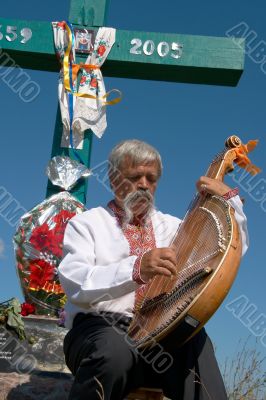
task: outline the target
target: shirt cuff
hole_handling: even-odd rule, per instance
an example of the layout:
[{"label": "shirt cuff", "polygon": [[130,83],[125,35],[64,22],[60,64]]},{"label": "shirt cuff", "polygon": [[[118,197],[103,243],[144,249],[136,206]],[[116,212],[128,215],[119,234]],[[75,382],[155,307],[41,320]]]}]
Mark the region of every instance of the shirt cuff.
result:
[{"label": "shirt cuff", "polygon": [[229,199],[238,195],[239,194],[239,190],[238,188],[234,188],[223,195],[222,196],[225,200],[229,200]]},{"label": "shirt cuff", "polygon": [[132,277],[135,282],[140,285],[146,284],[148,282],[146,282],[141,278],[140,269],[142,259],[143,255],[142,255],[138,257],[137,258],[134,264],[133,268],[133,272]]}]

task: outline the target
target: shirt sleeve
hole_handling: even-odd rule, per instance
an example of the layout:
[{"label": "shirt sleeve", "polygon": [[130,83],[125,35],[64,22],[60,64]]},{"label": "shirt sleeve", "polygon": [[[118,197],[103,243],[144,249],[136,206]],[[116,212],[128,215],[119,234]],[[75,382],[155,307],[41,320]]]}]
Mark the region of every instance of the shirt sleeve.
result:
[{"label": "shirt sleeve", "polygon": [[242,256],[245,254],[248,248],[249,244],[249,239],[247,227],[247,219],[243,211],[243,204],[239,196],[238,195],[233,197],[228,200],[229,204],[234,208],[235,212],[235,217],[238,224],[241,236],[242,242]]},{"label": "shirt sleeve", "polygon": [[64,256],[59,266],[58,270],[60,281],[70,302],[78,306],[89,309],[92,304],[102,301],[115,299],[135,290],[139,285],[133,281],[132,275],[134,264],[138,256],[129,256],[118,262],[112,263],[105,265],[97,265],[96,261],[93,236],[88,226],[79,221],[75,218],[71,220],[67,224],[64,237],[63,252]]}]

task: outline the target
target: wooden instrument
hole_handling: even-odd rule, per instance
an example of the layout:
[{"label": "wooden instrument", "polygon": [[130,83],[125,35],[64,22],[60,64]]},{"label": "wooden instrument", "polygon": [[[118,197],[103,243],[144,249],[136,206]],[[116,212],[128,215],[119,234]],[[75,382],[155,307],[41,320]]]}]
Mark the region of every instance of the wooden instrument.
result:
[{"label": "wooden instrument", "polygon": [[[177,256],[177,276],[171,279],[167,277],[157,275],[147,284],[142,296],[135,308],[135,314],[129,329],[129,336],[135,340],[138,347],[145,347],[156,341],[160,341],[174,332],[175,344],[181,345],[197,333],[215,312],[222,302],[230,289],[237,273],[241,257],[242,243],[237,223],[234,217],[234,210],[223,197],[208,194],[204,196],[197,194],[189,208],[171,244],[175,248]],[[258,168],[252,165],[247,157],[247,152],[253,150],[258,141],[251,141],[246,145],[242,145],[240,139],[236,136],[230,136],[226,142],[226,148],[214,158],[205,176],[222,181],[226,173],[234,169],[233,162],[245,168],[253,174],[260,172]]]}]

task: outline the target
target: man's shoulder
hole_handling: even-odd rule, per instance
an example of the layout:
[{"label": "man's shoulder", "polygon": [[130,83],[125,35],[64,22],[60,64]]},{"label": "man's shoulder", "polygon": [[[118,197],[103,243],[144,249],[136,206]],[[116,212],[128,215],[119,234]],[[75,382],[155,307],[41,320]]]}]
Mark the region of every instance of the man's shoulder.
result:
[{"label": "man's shoulder", "polygon": [[152,217],[153,225],[156,231],[161,232],[159,231],[164,231],[166,230],[170,232],[176,230],[179,226],[182,221],[178,218],[172,215],[163,213],[163,212],[157,210],[153,213]]},{"label": "man's shoulder", "polygon": [[90,224],[90,222],[94,222],[95,220],[104,219],[110,217],[110,212],[109,212],[107,207],[99,206],[98,207],[92,208],[87,210],[80,214],[75,215],[71,220],[70,220],[72,224],[78,223],[76,224]]},{"label": "man's shoulder", "polygon": [[153,227],[156,239],[157,245],[158,247],[162,247],[167,246],[171,243],[171,241],[175,234],[179,226],[182,221],[178,218],[169,214],[166,214],[160,211],[155,211],[152,216]]},{"label": "man's shoulder", "polygon": [[172,215],[165,213],[162,212],[158,210],[155,210],[153,217],[162,221],[164,221],[170,223],[179,225],[182,221],[182,220]]}]

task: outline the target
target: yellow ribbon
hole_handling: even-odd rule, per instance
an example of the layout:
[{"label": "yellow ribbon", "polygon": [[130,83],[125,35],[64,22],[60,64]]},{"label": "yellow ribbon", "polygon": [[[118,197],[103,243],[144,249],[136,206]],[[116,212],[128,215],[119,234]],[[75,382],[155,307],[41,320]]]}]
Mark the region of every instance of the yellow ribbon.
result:
[{"label": "yellow ribbon", "polygon": [[[65,25],[68,35],[68,46],[65,53],[63,63],[64,81],[64,85],[65,89],[73,95],[77,97],[96,99],[103,101],[103,105],[112,105],[116,104],[120,102],[122,98],[122,92],[117,89],[113,89],[108,92],[103,96],[96,96],[85,93],[77,93],[72,91],[70,83],[70,72],[69,63],[70,55],[72,47],[72,33],[67,23]],[[91,70],[96,69],[100,69],[100,67],[95,65],[87,64],[89,65],[83,64],[79,65],[74,63],[72,66],[72,79],[76,78],[79,71],[81,69]],[[113,92],[117,92],[120,96],[112,100],[105,101]]]}]

